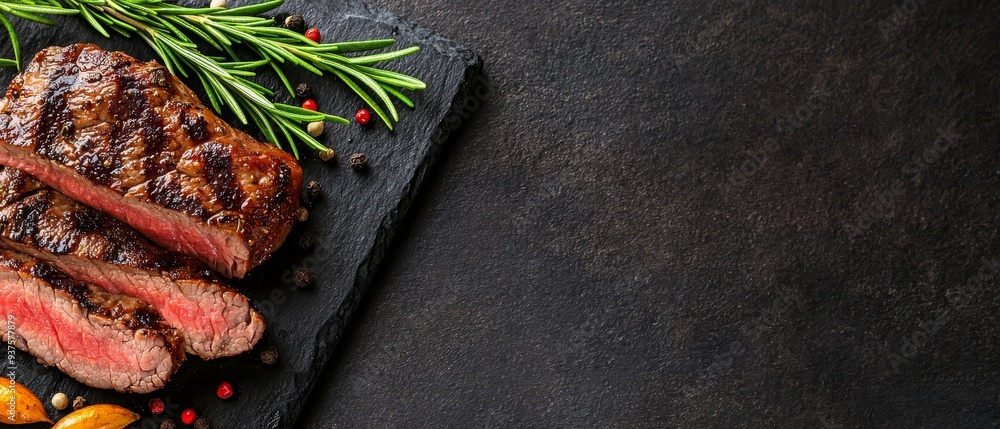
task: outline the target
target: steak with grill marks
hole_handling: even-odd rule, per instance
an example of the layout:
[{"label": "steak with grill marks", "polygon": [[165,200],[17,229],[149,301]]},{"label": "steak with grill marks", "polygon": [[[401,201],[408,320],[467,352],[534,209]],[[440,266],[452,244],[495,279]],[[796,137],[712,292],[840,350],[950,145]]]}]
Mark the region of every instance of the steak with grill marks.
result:
[{"label": "steak with grill marks", "polygon": [[249,299],[228,286],[198,261],[171,253],[150,243],[140,234],[126,225],[96,210],[82,205],[16,169],[0,166],[0,245],[29,255],[42,260],[74,278],[97,285],[109,291],[133,296],[151,304],[184,338],[187,351],[204,359],[235,355],[250,350],[262,336],[265,327],[263,319],[251,306]]},{"label": "steak with grill marks", "polygon": [[7,315],[8,328],[2,337],[4,341],[37,357],[40,363],[55,366],[63,372],[92,387],[112,389],[122,392],[147,393],[161,388],[184,360],[184,349],[180,336],[163,322],[159,316],[147,303],[131,297],[109,293],[85,283],[69,279],[51,267],[28,256],[0,249],[0,311]]},{"label": "steak with grill marks", "polygon": [[0,104],[0,164],[19,168],[74,199],[118,218],[165,248],[200,259],[224,276],[240,278],[276,251],[295,222],[302,171],[293,157],[272,145],[262,143],[229,126],[201,104],[193,92],[157,62],[142,62],[122,53],[104,51],[94,45],[80,44],[66,47],[50,47],[37,54],[24,71],[13,80]]}]

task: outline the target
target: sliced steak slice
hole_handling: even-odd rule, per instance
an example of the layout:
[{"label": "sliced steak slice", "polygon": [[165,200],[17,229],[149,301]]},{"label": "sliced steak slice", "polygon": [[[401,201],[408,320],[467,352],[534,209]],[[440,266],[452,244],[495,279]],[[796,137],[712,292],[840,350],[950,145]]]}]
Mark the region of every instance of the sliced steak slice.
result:
[{"label": "sliced steak slice", "polygon": [[261,143],[226,124],[198,101],[193,92],[156,62],[143,63],[120,52],[106,52],[93,45],[81,44],[42,50],[12,82],[0,104],[0,164],[22,169],[72,198],[112,215],[146,235],[150,240],[173,251],[197,257],[224,276],[238,278],[265,259],[280,246],[294,222],[301,183],[301,169],[292,157],[275,146]]},{"label": "sliced steak slice", "polygon": [[133,296],[149,303],[160,313],[165,321],[176,328],[184,338],[187,351],[204,359],[235,355],[250,350],[262,336],[265,326],[263,318],[252,307],[248,298],[230,287],[199,262],[190,258],[178,256],[152,244],[140,234],[123,223],[96,210],[85,206],[46,186],[25,173],[13,168],[0,166],[0,245],[42,260],[74,278],[97,285],[109,291]]},{"label": "sliced steak slice", "polygon": [[37,357],[40,363],[54,367],[89,386],[126,392],[147,393],[161,388],[184,360],[182,340],[172,328],[168,327],[148,304],[135,298],[108,293],[88,284],[69,279],[51,267],[27,256],[4,250],[0,254],[0,309],[7,315],[8,327],[2,340]]}]

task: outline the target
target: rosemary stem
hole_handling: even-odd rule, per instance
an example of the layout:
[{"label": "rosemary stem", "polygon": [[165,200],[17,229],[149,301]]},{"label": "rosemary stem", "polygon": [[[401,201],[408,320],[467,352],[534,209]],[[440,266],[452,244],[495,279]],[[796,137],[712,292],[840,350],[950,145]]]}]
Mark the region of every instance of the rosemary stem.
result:
[{"label": "rosemary stem", "polygon": [[122,14],[116,10],[108,6],[102,6],[99,8],[106,13],[113,16],[118,19],[131,25],[151,35],[153,35],[148,26],[133,19],[127,16]]}]

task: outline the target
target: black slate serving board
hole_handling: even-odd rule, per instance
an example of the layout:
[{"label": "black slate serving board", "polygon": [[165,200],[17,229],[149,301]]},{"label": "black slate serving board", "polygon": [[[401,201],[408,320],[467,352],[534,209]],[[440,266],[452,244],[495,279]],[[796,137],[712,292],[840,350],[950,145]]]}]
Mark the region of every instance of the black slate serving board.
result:
[{"label": "black slate serving board", "polygon": [[[272,13],[291,12],[303,14],[308,24],[320,29],[325,40],[356,40],[374,38],[396,38],[399,46],[420,45],[421,53],[385,65],[391,69],[404,72],[425,80],[428,89],[411,95],[417,107],[412,110],[400,105],[401,119],[393,133],[378,123],[365,127],[328,125],[322,140],[339,153],[336,162],[323,163],[311,150],[303,154],[304,183],[314,179],[323,185],[323,196],[310,210],[309,220],[297,225],[280,251],[238,284],[249,295],[268,322],[267,332],[254,351],[235,357],[206,362],[190,357],[164,390],[147,395],[122,394],[89,388],[53,369],[39,366],[30,355],[17,350],[14,365],[4,369],[5,374],[13,372],[16,381],[29,387],[44,401],[53,420],[63,416],[47,403],[55,392],[64,392],[72,398],[80,394],[93,403],[115,403],[131,408],[144,416],[132,427],[155,428],[167,416],[179,422],[180,410],[192,408],[210,419],[213,428],[291,428],[351,314],[370,281],[413,198],[450,133],[462,122],[457,116],[474,96],[483,94],[482,62],[476,55],[449,40],[392,15],[352,0],[317,2],[292,0]],[[27,59],[43,47],[89,41],[109,50],[120,50],[145,61],[157,58],[141,41],[116,37],[106,39],[69,16],[56,28],[23,21],[14,21]],[[293,82],[309,82],[322,110],[350,118],[362,103],[337,80],[289,70]],[[309,269],[315,278],[315,287],[296,290],[291,279],[292,268],[299,266]],[[370,168],[364,173],[356,173],[346,164],[349,155],[356,152],[367,154]],[[215,397],[216,386],[222,381],[233,383],[238,393],[226,402]],[[259,351],[267,346],[275,346],[279,354],[278,365],[268,366],[260,362]],[[264,75],[257,81],[279,91],[278,101],[293,101],[273,76]],[[165,400],[168,410],[162,416],[151,416],[146,405],[151,397]],[[6,86],[16,73],[14,69],[0,69],[0,81]],[[12,58],[4,32],[0,54]]]}]

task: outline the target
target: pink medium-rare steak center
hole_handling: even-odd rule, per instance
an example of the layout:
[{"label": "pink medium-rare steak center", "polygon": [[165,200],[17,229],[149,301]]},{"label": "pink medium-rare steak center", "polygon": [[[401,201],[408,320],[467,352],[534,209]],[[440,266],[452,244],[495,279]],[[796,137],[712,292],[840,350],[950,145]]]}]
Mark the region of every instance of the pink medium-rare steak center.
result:
[{"label": "pink medium-rare steak center", "polygon": [[92,387],[114,389],[123,392],[148,393],[162,387],[184,359],[182,340],[173,329],[163,324],[158,314],[146,303],[134,298],[105,292],[93,286],[67,278],[54,269],[27,256],[2,249],[0,253],[0,311],[7,315],[8,327],[3,340],[34,355],[43,364],[56,366],[63,372]]}]

